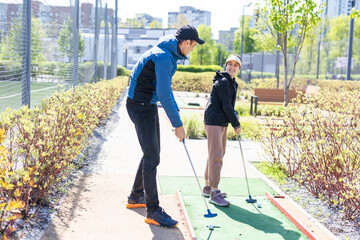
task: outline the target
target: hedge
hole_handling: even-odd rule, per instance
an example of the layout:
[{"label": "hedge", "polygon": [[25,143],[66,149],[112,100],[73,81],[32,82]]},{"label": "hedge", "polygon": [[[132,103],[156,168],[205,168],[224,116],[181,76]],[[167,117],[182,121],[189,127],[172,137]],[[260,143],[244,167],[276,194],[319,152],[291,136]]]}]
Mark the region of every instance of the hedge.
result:
[{"label": "hedge", "polygon": [[120,95],[128,84],[128,77],[123,77],[112,80],[102,81],[96,84],[89,84],[61,93],[56,93],[51,97],[43,100],[40,106],[30,109],[26,107],[16,110],[8,109],[0,114],[0,192],[1,196],[0,203],[0,232],[4,238],[10,236],[12,232],[16,231],[16,226],[30,219],[53,193],[60,182],[68,177],[73,167],[72,161],[86,146],[94,128],[103,120],[107,118]]},{"label": "hedge", "polygon": [[191,72],[196,73],[207,72],[211,72],[215,73],[218,70],[223,71],[223,69],[221,66],[215,65],[178,65],[177,70],[177,71],[182,72]]}]

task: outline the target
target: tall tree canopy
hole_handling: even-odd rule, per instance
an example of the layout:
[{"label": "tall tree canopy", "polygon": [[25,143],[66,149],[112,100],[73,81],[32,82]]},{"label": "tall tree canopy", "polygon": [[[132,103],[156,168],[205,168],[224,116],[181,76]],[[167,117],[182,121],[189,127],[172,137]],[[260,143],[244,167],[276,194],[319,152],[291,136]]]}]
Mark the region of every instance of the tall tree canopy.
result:
[{"label": "tall tree canopy", "polygon": [[[73,20],[69,17],[61,29],[58,41],[59,49],[61,53],[69,58],[69,61],[71,61],[73,57],[74,48],[72,43],[74,38],[74,31]],[[78,54],[79,57],[83,56],[85,48],[84,39],[81,35],[81,31],[79,31],[79,35]]]},{"label": "tall tree canopy", "polygon": [[[1,52],[0,59],[15,62],[21,62],[23,54],[23,41],[25,38],[24,34],[22,20],[22,16],[14,20],[10,30],[4,41],[0,44]],[[31,59],[32,63],[37,63],[45,60],[43,52],[43,46],[42,39],[44,36],[44,31],[42,30],[42,26],[40,20],[36,18],[32,18],[31,23]]]},{"label": "tall tree canopy", "polygon": [[[304,40],[308,36],[310,29],[316,25],[321,20],[320,15],[323,9],[318,10],[315,1],[311,0],[286,0],[282,1],[274,0],[265,0],[263,8],[261,8],[259,18],[260,22],[259,26],[263,27],[269,32],[270,32],[274,42],[277,45],[278,49],[282,51],[284,58],[284,98],[285,106],[287,106],[289,101],[288,98],[288,91],[292,81],[295,72],[297,60],[302,48]],[[295,44],[294,59],[291,70],[290,77],[288,75],[289,64],[288,53],[288,49],[290,41]]]},{"label": "tall tree canopy", "polygon": [[193,65],[210,65],[212,62],[212,53],[214,42],[212,39],[211,28],[210,26],[206,26],[202,24],[198,26],[197,30],[200,37],[201,38],[206,42],[202,45],[198,44],[190,54],[190,64]]}]

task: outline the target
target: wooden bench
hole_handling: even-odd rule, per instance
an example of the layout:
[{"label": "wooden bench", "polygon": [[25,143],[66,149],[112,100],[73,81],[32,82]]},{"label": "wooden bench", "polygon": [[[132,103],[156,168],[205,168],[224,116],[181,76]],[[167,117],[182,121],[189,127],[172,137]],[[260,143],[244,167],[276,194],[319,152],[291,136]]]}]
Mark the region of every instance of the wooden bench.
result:
[{"label": "wooden bench", "polygon": [[[255,88],[254,94],[251,98],[250,114],[252,115],[253,113],[253,103],[255,108],[254,110],[254,114],[256,115],[257,109],[257,105],[260,104],[274,104],[283,103],[284,101],[284,89],[273,89],[259,88]],[[293,99],[297,97],[299,91],[305,93],[305,91],[297,90],[289,90],[288,92],[288,96],[289,102]]]}]

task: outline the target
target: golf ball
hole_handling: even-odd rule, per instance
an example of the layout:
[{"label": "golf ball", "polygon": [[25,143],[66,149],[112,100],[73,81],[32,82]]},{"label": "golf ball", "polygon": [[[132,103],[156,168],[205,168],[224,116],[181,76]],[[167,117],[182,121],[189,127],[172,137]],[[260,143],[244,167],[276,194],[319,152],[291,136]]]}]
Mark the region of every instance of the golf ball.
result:
[{"label": "golf ball", "polygon": [[261,208],[261,203],[259,203],[258,202],[257,207]]},{"label": "golf ball", "polygon": [[209,224],[208,227],[211,231],[212,230],[214,226],[211,224]]}]

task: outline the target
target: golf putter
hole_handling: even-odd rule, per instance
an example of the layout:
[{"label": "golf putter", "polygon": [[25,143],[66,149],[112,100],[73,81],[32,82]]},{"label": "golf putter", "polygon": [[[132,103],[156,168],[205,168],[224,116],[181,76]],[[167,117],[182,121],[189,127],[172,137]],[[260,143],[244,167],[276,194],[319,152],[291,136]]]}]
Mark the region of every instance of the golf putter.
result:
[{"label": "golf putter", "polygon": [[204,217],[210,218],[218,216],[217,215],[217,213],[211,213],[210,208],[209,210],[208,205],[203,194],[202,188],[199,181],[194,167],[190,157],[189,153],[185,144],[185,140],[183,138],[183,141],[182,141],[188,157],[190,163],[196,179],[201,192],[201,195],[203,199],[207,209],[207,214],[204,214]]},{"label": "golf putter", "polygon": [[252,198],[250,193],[248,181],[246,169],[245,164],[245,162],[242,149],[241,140],[240,136],[239,134],[238,138],[240,149],[242,159],[244,170],[247,186],[248,193],[249,195],[249,199],[246,199],[246,202],[249,203],[254,203],[258,200]]}]

